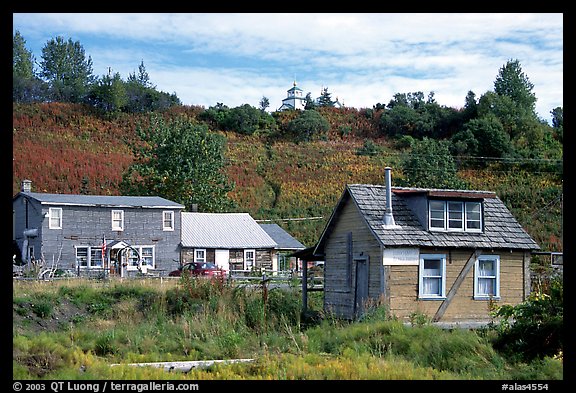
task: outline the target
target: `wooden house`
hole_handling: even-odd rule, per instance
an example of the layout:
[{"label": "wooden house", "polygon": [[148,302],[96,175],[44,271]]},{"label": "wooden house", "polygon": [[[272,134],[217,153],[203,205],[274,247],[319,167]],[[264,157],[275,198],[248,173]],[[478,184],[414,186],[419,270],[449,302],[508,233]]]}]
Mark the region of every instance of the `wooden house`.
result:
[{"label": "wooden house", "polygon": [[265,269],[272,270],[277,244],[248,213],[214,213],[182,212],[182,219],[181,260],[183,264],[189,262],[211,262],[226,270],[246,270]]},{"label": "wooden house", "polygon": [[293,269],[297,270],[298,264],[297,258],[290,255],[294,252],[305,249],[305,246],[281,227],[277,224],[273,223],[267,224],[260,223],[261,228],[277,243],[276,254],[273,264],[273,271],[285,271]]},{"label": "wooden house", "polygon": [[322,255],[325,261],[324,310],[344,319],[355,319],[362,315],[369,304],[385,305],[391,315],[407,321],[414,315],[426,315],[435,322],[461,323],[470,322],[489,322],[491,304],[517,304],[525,300],[530,291],[530,255],[540,247],[525,231],[494,192],[479,191],[391,187],[390,168],[386,168],[386,185],[353,184],[346,186],[314,250],[314,255]]},{"label": "wooden house", "polygon": [[178,266],[181,227],[180,214],[185,206],[163,198],[154,196],[117,196],[56,194],[31,192],[31,182],[24,179],[21,191],[13,199],[13,239],[21,251],[23,261],[30,265],[33,261],[42,260],[45,266],[57,265],[57,268],[84,276],[108,274],[125,277],[143,273],[165,275]]}]

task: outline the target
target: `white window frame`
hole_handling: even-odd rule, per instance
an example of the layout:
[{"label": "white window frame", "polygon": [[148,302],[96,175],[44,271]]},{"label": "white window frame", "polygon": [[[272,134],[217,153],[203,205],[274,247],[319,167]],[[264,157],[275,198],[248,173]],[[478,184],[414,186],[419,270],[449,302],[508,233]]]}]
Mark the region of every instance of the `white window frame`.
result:
[{"label": "white window frame", "polygon": [[[124,211],[122,210],[112,210],[111,213],[111,226],[113,231],[123,231],[124,229]],[[115,213],[119,213],[120,217],[119,219],[115,218]],[[119,221],[119,226],[118,224]]]},{"label": "white window frame", "polygon": [[[63,209],[61,208],[49,208],[49,229],[62,229],[62,224],[63,218],[62,220]],[[52,223],[54,219],[58,219],[57,220],[56,224]],[[57,215],[56,212],[60,212]]]},{"label": "white window frame", "polygon": [[162,223],[163,231],[174,231],[174,211],[163,211],[162,214]]},{"label": "white window frame", "polygon": [[[474,299],[477,300],[500,299],[500,255],[480,255],[475,262],[474,287]],[[481,261],[488,261],[486,260],[494,262],[494,274],[490,275],[481,275],[480,264]],[[488,280],[486,279],[493,280],[496,293],[492,294],[481,292],[480,280]]]},{"label": "white window frame", "polygon": [[[90,267],[89,263],[90,259],[90,247],[88,246],[77,246],[76,245],[75,250],[76,268],[86,269]],[[83,254],[79,256],[79,250],[84,250]]]},{"label": "white window frame", "polygon": [[[446,206],[445,201],[437,200],[429,200],[428,203],[428,225],[430,230],[433,231],[444,231],[446,227]],[[442,216],[442,227],[433,227],[432,224],[433,221],[439,221],[439,218],[433,218],[432,215],[432,211],[439,212],[439,210],[432,210],[432,205],[433,201],[435,203],[442,203],[443,205]]]},{"label": "white window frame", "polygon": [[[135,245],[137,246],[132,246],[127,250],[128,260],[127,270],[133,271],[136,270],[140,270],[144,267],[147,269],[155,269],[155,246],[147,245]],[[144,255],[143,249],[151,249],[151,255],[148,254]],[[148,264],[148,261],[151,261],[151,264]],[[137,254],[133,251],[136,250]]]},{"label": "white window frame", "polygon": [[[460,232],[464,231],[464,223],[465,219],[464,204],[462,201],[445,201],[445,212],[446,216],[445,225],[445,229],[448,231],[455,231]],[[460,221],[460,227],[451,227],[451,222],[455,221]],[[454,219],[450,214],[459,213],[459,219]],[[454,206],[456,205],[459,206],[459,210],[450,210],[451,205]]]},{"label": "white window frame", "polygon": [[[430,300],[442,300],[446,298],[446,254],[420,254],[419,265],[419,272],[418,277],[419,281],[418,290],[418,295],[419,299]],[[440,260],[440,276],[424,276],[424,260]],[[440,294],[434,294],[424,292],[425,287],[424,283],[426,278],[437,278],[439,277],[441,281],[440,286]]]},{"label": "white window frame", "polygon": [[[482,232],[483,223],[483,214],[482,203],[480,202],[465,202],[465,216],[464,220],[465,226],[465,231],[470,232]],[[478,220],[469,218],[469,212],[471,215],[471,208],[469,209],[470,204],[471,205],[478,205],[479,209],[479,216]],[[469,222],[478,222],[478,224],[479,228],[471,228],[468,226]]]},{"label": "white window frame", "polygon": [[[449,232],[474,232],[478,233],[482,232],[483,222],[482,202],[477,201],[471,202],[451,200],[444,200],[432,199],[428,201],[428,227],[430,231]],[[436,227],[432,226],[433,221],[437,223],[440,221],[440,218],[433,218],[433,212],[439,213],[440,209],[432,210],[432,203],[443,203],[443,227]],[[471,211],[471,207],[473,206],[479,206],[479,219],[470,219]],[[458,205],[461,207],[459,211],[460,215],[459,219],[455,219],[450,217],[451,214],[458,213],[458,210],[450,209],[450,205],[454,206]],[[469,222],[478,222],[480,228],[469,228]],[[459,221],[462,224],[458,227],[450,227],[450,222]]]},{"label": "white window frame", "polygon": [[[244,269],[246,270],[250,270],[255,266],[256,262],[256,253],[255,249],[245,249],[244,252]],[[249,253],[252,253],[251,264],[249,267],[247,262],[250,258],[248,256]]]},{"label": "white window frame", "polygon": [[[204,263],[206,262],[207,254],[206,249],[194,249],[193,261],[196,263]],[[200,253],[204,256],[199,257],[197,253]]]}]

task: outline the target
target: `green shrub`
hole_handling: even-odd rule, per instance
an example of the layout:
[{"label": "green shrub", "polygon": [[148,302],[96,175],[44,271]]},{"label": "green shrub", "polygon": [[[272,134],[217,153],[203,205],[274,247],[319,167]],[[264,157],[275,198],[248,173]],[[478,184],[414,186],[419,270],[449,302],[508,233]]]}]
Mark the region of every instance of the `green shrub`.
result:
[{"label": "green shrub", "polygon": [[498,334],[493,347],[509,356],[521,360],[530,360],[554,356],[563,351],[563,287],[562,278],[555,278],[550,284],[549,293],[533,292],[526,301],[515,306],[504,305],[494,310],[494,316],[502,319],[494,327]]}]

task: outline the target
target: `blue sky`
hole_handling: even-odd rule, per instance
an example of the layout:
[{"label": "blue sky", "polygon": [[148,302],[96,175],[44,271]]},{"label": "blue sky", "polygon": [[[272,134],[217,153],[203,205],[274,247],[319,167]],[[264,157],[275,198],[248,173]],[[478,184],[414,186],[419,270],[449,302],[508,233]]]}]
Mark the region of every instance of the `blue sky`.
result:
[{"label": "blue sky", "polygon": [[59,36],[79,42],[93,61],[93,71],[96,76],[106,75],[109,67],[126,79],[143,61],[151,81],[159,91],[176,94],[185,105],[215,106],[219,102],[231,107],[247,104],[257,107],[263,96],[271,102],[268,111],[278,109],[294,81],[303,91],[317,98],[323,87],[347,107],[371,108],[377,103],[388,104],[396,93],[423,92],[426,97],[432,91],[438,104],[458,108],[462,107],[468,91],[473,91],[477,98],[492,89],[500,68],[510,59],[518,60],[537,97],[536,110],[541,118],[550,122],[550,110],[563,105],[563,13],[420,13],[299,13],[293,14],[271,13],[144,13],[140,14],[118,13],[13,13],[13,30],[21,33],[37,61],[41,60],[42,49],[49,40]]}]

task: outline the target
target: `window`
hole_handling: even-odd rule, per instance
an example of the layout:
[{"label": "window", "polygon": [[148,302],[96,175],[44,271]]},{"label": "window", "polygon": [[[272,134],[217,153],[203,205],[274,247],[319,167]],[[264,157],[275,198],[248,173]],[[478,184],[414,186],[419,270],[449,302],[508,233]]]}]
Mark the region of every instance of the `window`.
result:
[{"label": "window", "polygon": [[124,211],[120,210],[112,210],[112,230],[117,231],[123,231],[124,227]]},{"label": "window", "polygon": [[95,247],[82,246],[80,247],[76,247],[76,266],[82,268],[103,268],[102,251],[101,246]]},{"label": "window", "polygon": [[419,298],[426,299],[445,299],[445,274],[446,257],[442,254],[420,254],[419,273]]},{"label": "window", "polygon": [[442,201],[440,200],[429,200],[429,229],[433,231],[459,231],[480,232],[482,229],[482,215],[481,202]]},{"label": "window", "polygon": [[254,267],[255,259],[255,250],[245,250],[244,253],[244,269],[246,270],[250,270]]},{"label": "window", "polygon": [[103,268],[102,253],[102,248],[100,247],[91,247],[90,250],[90,257],[89,266],[95,268]]},{"label": "window", "polygon": [[482,231],[481,219],[482,215],[481,204],[480,202],[466,202],[465,206],[466,208],[466,231]]},{"label": "window", "polygon": [[141,250],[141,262],[143,266],[147,266],[149,268],[153,268],[154,266],[154,251],[153,247],[142,247]]},{"label": "window", "polygon": [[62,229],[62,208],[49,208],[49,229]]},{"label": "window", "polygon": [[444,221],[445,211],[444,212],[445,207],[445,203],[442,201],[430,201],[429,206],[430,214],[429,212],[430,222],[430,229],[434,229],[438,228],[443,230],[445,227]]},{"label": "window", "polygon": [[481,299],[498,298],[500,297],[499,286],[499,263],[500,259],[499,256],[493,255],[481,255],[475,262],[474,296],[475,299]]},{"label": "window", "polygon": [[173,231],[174,229],[174,212],[172,211],[163,211],[163,230],[166,231]]},{"label": "window", "polygon": [[195,249],[194,254],[194,262],[199,263],[204,263],[206,260],[206,250],[204,249]]},{"label": "window", "polygon": [[88,267],[88,247],[77,247],[76,250],[76,265],[82,268],[84,268]]},{"label": "window", "polygon": [[148,269],[155,269],[155,259],[154,246],[133,246],[128,249],[127,255],[128,259],[128,265],[127,270],[137,270],[142,269],[143,273]]},{"label": "window", "polygon": [[458,230],[462,231],[464,229],[463,210],[463,202],[447,202],[448,214],[448,230]]}]

